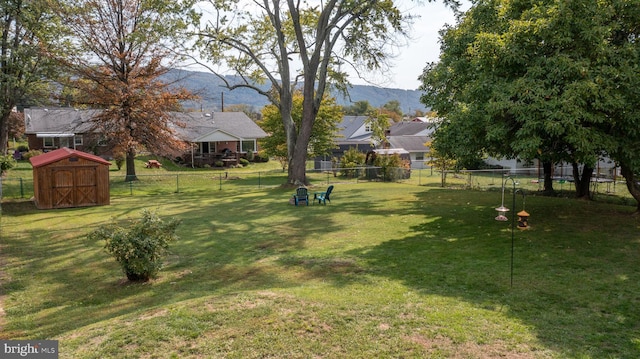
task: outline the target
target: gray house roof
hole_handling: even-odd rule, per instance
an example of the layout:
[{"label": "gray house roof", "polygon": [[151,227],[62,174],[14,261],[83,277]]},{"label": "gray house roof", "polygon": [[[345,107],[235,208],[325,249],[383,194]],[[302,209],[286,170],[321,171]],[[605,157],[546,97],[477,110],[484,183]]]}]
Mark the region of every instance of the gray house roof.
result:
[{"label": "gray house roof", "polygon": [[242,139],[257,139],[267,137],[267,133],[261,128],[243,112],[216,112],[210,113],[192,112],[186,113],[174,113],[176,120],[184,124],[184,127],[178,127],[174,129],[182,139],[192,142],[221,141],[225,140]]},{"label": "gray house roof", "polygon": [[[172,115],[177,122],[182,123],[185,127],[177,126],[173,127],[179,137],[186,141],[195,142],[244,139],[256,139],[268,136],[258,125],[242,112],[220,112],[208,114],[197,112],[185,113],[173,111]],[[78,110],[71,108],[56,108],[50,109],[38,108],[25,109],[25,134],[35,134],[42,137],[49,136],[65,137],[89,132],[91,125],[90,120],[101,110]]]},{"label": "gray house roof", "polygon": [[410,152],[428,152],[429,148],[424,144],[430,140],[429,136],[410,136],[389,136],[387,139],[390,144],[390,148],[402,148]]},{"label": "gray house roof", "polygon": [[418,122],[400,122],[392,125],[390,128],[389,136],[425,136],[429,135],[434,131],[434,127],[432,123]]},{"label": "gray house roof", "polygon": [[65,137],[64,135],[70,135],[89,132],[91,119],[97,112],[97,110],[78,110],[71,108],[54,108],[50,109],[44,108],[28,108],[24,110],[25,120],[25,134],[35,134],[42,137],[51,136]]}]

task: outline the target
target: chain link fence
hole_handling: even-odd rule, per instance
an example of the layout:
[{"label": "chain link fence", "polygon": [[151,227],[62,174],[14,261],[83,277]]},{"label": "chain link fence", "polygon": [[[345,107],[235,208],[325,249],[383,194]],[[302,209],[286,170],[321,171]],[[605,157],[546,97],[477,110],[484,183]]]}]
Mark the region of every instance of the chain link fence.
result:
[{"label": "chain link fence", "polygon": [[[502,188],[506,178],[511,178],[508,187],[515,183],[517,187],[529,192],[541,191],[543,187],[543,180],[538,170],[534,168],[528,169],[508,170],[502,169],[470,171],[438,171],[433,168],[410,169],[401,168],[358,167],[317,170],[307,170],[307,177],[311,185],[320,187],[334,184],[368,182],[372,181],[395,182],[423,186],[463,189],[493,190]],[[152,174],[138,174],[136,181],[125,181],[124,176],[112,174],[110,180],[110,192],[112,197],[177,193],[214,193],[220,191],[249,191],[267,188],[276,188],[287,182],[287,173],[281,170],[253,172],[231,170],[224,171],[218,170],[191,172],[160,172]],[[629,194],[623,178],[594,177],[592,181],[592,196],[614,196],[636,203]],[[0,195],[2,199],[31,199],[34,195],[33,178],[1,178]],[[560,194],[569,196],[575,191],[571,177],[554,177],[554,190]]]}]

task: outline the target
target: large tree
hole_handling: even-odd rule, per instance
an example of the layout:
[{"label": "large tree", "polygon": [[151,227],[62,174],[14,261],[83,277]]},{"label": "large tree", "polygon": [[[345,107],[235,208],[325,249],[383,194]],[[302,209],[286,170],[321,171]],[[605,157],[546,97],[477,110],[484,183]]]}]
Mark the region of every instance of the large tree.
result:
[{"label": "large tree", "polygon": [[[482,154],[521,158],[525,160],[538,159],[545,164],[545,189],[551,189],[550,167],[555,162],[565,161],[573,164],[577,196],[588,198],[590,180],[596,161],[610,150],[613,139],[605,129],[611,116],[591,102],[594,96],[605,102],[615,101],[611,86],[601,81],[604,69],[609,67],[612,31],[611,21],[616,14],[611,4],[623,4],[623,0],[598,1],[586,0],[524,0],[520,1],[494,0],[482,0],[475,3],[456,26],[442,30],[441,62],[428,65],[423,75],[424,103],[433,107],[444,120],[435,135],[434,147],[441,152],[460,158]],[[621,81],[638,75],[627,69]]]},{"label": "large tree", "polygon": [[[313,157],[331,154],[331,150],[336,147],[335,140],[338,130],[337,125],[341,122],[343,115],[341,106],[336,104],[335,98],[329,97],[325,95],[317,115],[310,139],[308,156]],[[288,162],[286,137],[278,107],[274,105],[268,105],[263,108],[262,115],[262,119],[258,123],[262,129],[269,133],[269,136],[261,140],[261,147],[268,156],[272,156],[278,158],[282,164],[283,170],[287,168]],[[302,118],[303,97],[301,93],[295,92],[293,98],[293,102],[292,117],[297,126],[301,126]]]},{"label": "large tree", "polygon": [[2,33],[0,40],[0,155],[7,152],[10,117],[13,109],[24,105],[32,91],[46,85],[48,79],[53,77],[56,68],[46,52],[53,53],[61,48],[58,36],[60,23],[52,13],[45,0],[24,1],[20,0],[1,0],[0,5],[1,14],[0,25]]},{"label": "large tree", "polygon": [[174,137],[173,126],[182,125],[174,122],[169,113],[180,109],[180,101],[193,97],[188,92],[161,81],[159,77],[168,71],[173,60],[175,43],[180,41],[177,35],[183,32],[191,15],[190,4],[183,1],[159,0],[81,0],[67,1],[61,0],[58,5],[71,31],[77,50],[62,60],[77,80],[71,83],[82,94],[76,100],[82,104],[103,110],[92,121],[95,132],[103,134],[104,138],[114,151],[126,154],[126,180],[136,180],[134,160],[138,150],[144,148],[156,154],[170,154],[180,143]]},{"label": "large tree", "polygon": [[[364,71],[385,68],[390,54],[389,49],[404,38],[410,16],[401,12],[391,0],[378,1],[370,0],[331,0],[320,2],[304,2],[293,0],[257,0],[239,4],[232,0],[220,1],[208,0],[217,10],[216,17],[200,32],[204,58],[215,63],[222,63],[230,70],[242,78],[241,82],[228,84],[230,88],[249,87],[268,98],[279,110],[287,139],[288,167],[288,185],[307,184],[305,167],[309,142],[320,106],[325,93],[331,84],[340,90],[346,90],[348,86],[344,67],[351,66]],[[293,93],[299,89],[303,95],[302,123],[296,124],[292,116]],[[265,80],[269,83],[268,90],[260,86]]]}]

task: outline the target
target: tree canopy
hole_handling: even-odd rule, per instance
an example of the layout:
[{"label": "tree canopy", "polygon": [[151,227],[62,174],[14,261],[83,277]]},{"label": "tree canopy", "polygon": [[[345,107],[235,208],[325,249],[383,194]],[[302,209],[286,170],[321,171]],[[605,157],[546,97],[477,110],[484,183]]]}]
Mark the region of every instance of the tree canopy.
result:
[{"label": "tree canopy", "polygon": [[8,141],[10,117],[14,108],[24,106],[28,100],[29,94],[48,86],[49,80],[55,78],[56,66],[48,54],[56,53],[63,47],[62,42],[57,35],[60,31],[60,20],[53,15],[45,0],[24,1],[16,0],[1,0],[0,5],[1,18],[0,23],[2,34],[0,42],[0,153],[6,153]]},{"label": "tree canopy", "polygon": [[434,146],[439,152],[461,159],[485,154],[526,160],[537,159],[548,164],[565,161],[573,164],[578,196],[587,196],[591,174],[598,158],[607,155],[619,159],[614,150],[619,139],[610,129],[617,123],[620,130],[636,132],[638,117],[622,110],[633,108],[638,95],[622,94],[637,83],[638,63],[638,5],[621,0],[598,1],[584,0],[554,0],[532,1],[482,0],[476,2],[466,14],[460,18],[457,25],[443,30],[440,62],[429,64],[422,75],[423,103],[433,108],[443,120],[435,134]]},{"label": "tree canopy", "polygon": [[[342,120],[343,115],[341,107],[336,104],[335,98],[329,97],[325,95],[317,116],[310,139],[308,156],[309,158],[331,154],[331,150],[336,147],[335,140],[338,131],[337,126]],[[258,123],[264,131],[271,135],[259,141],[261,148],[268,156],[272,156],[279,159],[285,170],[288,163],[286,136],[282,123],[281,116],[278,109],[275,105],[268,105],[263,108],[262,115],[262,119]],[[293,107],[292,116],[295,122],[298,126],[302,120],[302,111],[303,97],[298,91],[293,98]]]},{"label": "tree canopy", "polygon": [[176,35],[186,28],[187,24],[184,19],[191,15],[189,3],[164,0],[156,1],[134,0],[82,0],[78,1],[59,1],[58,9],[65,19],[76,48],[60,59],[72,73],[74,80],[69,83],[78,90],[79,96],[76,102],[103,110],[93,121],[95,131],[102,134],[115,153],[126,153],[126,180],[136,179],[134,161],[138,149],[143,148],[158,154],[171,153],[180,143],[174,138],[172,126],[181,125],[173,122],[169,112],[180,109],[180,101],[193,97],[187,91],[173,87],[159,80],[160,76],[168,71],[173,57],[173,48],[179,40]]},{"label": "tree canopy", "polygon": [[[410,15],[402,13],[391,0],[380,1],[364,0],[353,1],[331,0],[324,2],[302,2],[291,0],[256,1],[240,4],[233,1],[210,1],[215,12],[214,17],[199,32],[201,38],[199,45],[205,58],[215,64],[224,64],[223,70],[213,69],[219,75],[225,68],[243,78],[241,83],[228,84],[229,88],[248,87],[267,97],[274,106],[278,107],[287,140],[288,171],[288,185],[306,184],[305,167],[309,142],[321,103],[329,84],[345,92],[348,88],[347,74],[344,70],[347,66],[362,70],[373,70],[386,68],[391,48],[406,36]],[[297,125],[292,116],[293,92],[301,90],[303,97],[302,121]],[[266,91],[258,86],[266,81],[270,84],[270,90]]]}]

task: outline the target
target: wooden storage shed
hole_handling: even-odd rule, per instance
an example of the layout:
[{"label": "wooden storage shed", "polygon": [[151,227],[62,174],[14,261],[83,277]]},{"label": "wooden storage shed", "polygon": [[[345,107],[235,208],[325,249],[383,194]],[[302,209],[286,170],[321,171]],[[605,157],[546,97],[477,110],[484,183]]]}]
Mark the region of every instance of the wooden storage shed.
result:
[{"label": "wooden storage shed", "polygon": [[110,204],[109,171],[110,162],[91,154],[64,147],[29,159],[33,167],[34,195],[37,208],[46,209],[106,205]]}]

